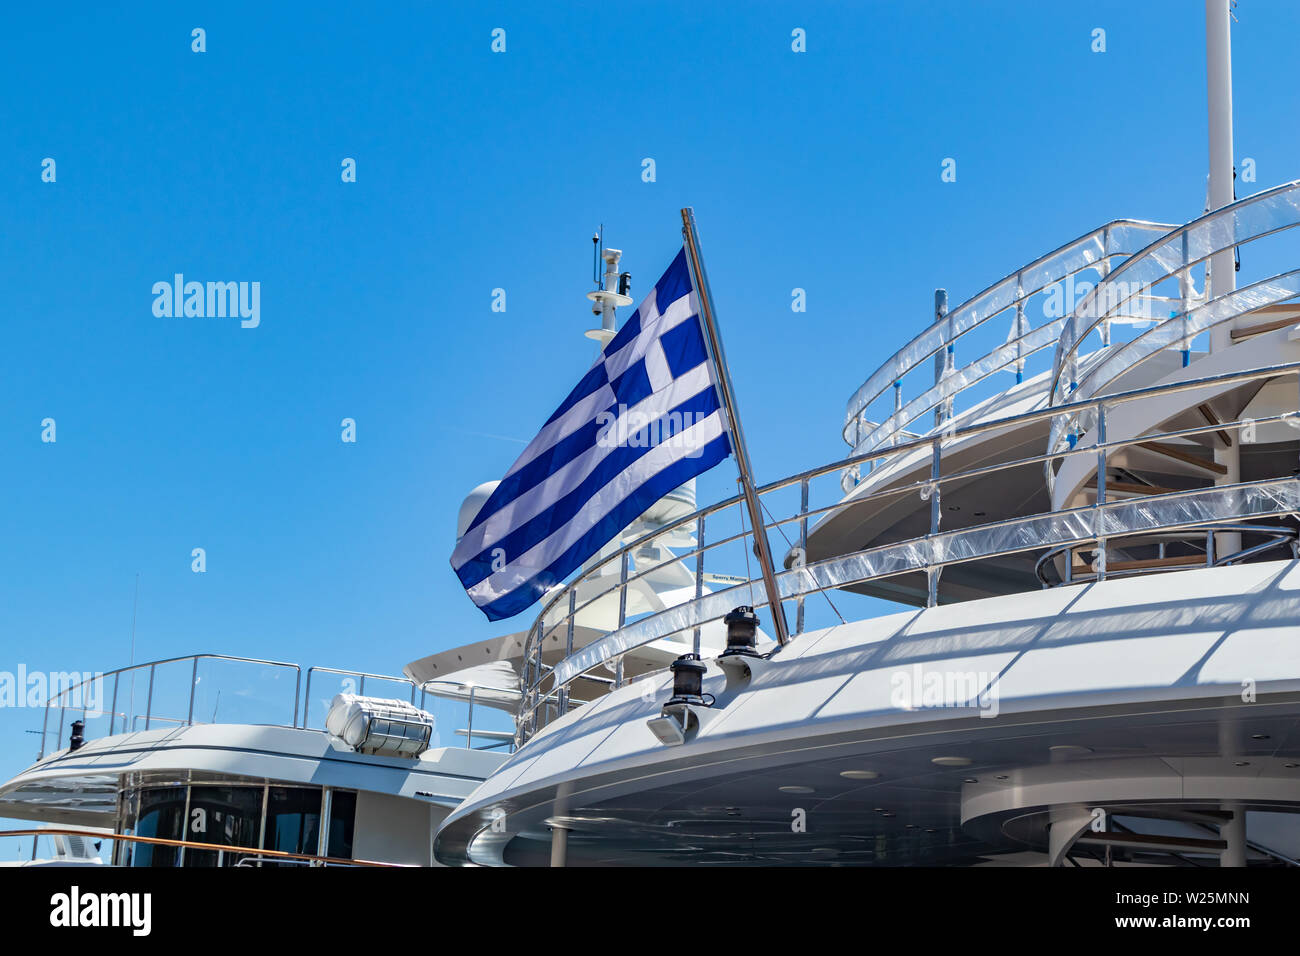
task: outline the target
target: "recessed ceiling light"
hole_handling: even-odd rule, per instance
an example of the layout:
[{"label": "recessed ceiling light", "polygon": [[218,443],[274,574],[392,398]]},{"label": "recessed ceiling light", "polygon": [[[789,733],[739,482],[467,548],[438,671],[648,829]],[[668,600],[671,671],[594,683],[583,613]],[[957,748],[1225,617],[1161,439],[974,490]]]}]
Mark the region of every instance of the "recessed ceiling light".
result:
[{"label": "recessed ceiling light", "polygon": [[1065,744],[1061,745],[1054,745],[1049,747],[1049,751],[1059,753],[1089,753],[1093,752],[1092,748],[1080,745],[1070,744]]},{"label": "recessed ceiling light", "polygon": [[1008,775],[1002,774],[1004,775],[997,775],[995,778],[996,780],[1003,781],[1008,779]]},{"label": "recessed ceiling light", "polygon": [[952,756],[933,757],[931,762],[936,765],[946,767],[960,767],[969,766],[972,762],[971,758]]},{"label": "recessed ceiling light", "polygon": [[1245,767],[1250,765],[1249,761],[1239,761],[1235,762],[1235,766],[1240,767]]},{"label": "recessed ceiling light", "polygon": [[779,787],[780,792],[791,794],[810,794],[815,792],[814,788],[800,785],[789,785]]},{"label": "recessed ceiling light", "polygon": [[848,770],[841,771],[839,775],[844,778],[854,780],[864,780],[875,779],[879,776],[878,772],[869,770]]},{"label": "recessed ceiling light", "polygon": [[1288,769],[1294,769],[1300,766],[1300,764],[1292,763],[1288,763],[1283,766]]},{"label": "recessed ceiling light", "polygon": [[1265,740],[1269,739],[1269,735],[1260,733],[1261,734],[1253,734],[1251,739],[1258,740]]},{"label": "recessed ceiling light", "polygon": [[978,778],[970,777],[966,777],[963,782],[970,784],[978,783]]}]

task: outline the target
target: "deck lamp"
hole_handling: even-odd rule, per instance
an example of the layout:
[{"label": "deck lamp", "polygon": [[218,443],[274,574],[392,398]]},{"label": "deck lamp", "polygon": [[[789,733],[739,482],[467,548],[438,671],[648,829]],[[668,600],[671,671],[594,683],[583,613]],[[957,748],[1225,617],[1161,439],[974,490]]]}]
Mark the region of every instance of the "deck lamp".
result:
[{"label": "deck lamp", "polygon": [[738,606],[725,616],[724,621],[727,627],[727,646],[720,656],[723,657],[741,655],[756,657],[760,656],[756,650],[756,637],[758,618],[752,606]]},{"label": "deck lamp", "polygon": [[674,660],[670,666],[673,677],[673,693],[667,705],[686,704],[704,705],[702,688],[706,667],[700,660],[699,656],[689,652]]}]

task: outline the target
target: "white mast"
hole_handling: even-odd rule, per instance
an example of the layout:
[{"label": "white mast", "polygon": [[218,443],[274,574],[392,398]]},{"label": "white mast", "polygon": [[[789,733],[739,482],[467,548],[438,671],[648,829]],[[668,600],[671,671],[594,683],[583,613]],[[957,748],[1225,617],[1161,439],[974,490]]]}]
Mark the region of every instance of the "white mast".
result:
[{"label": "white mast", "polygon": [[[1206,47],[1209,143],[1209,211],[1214,211],[1234,202],[1234,169],[1232,103],[1230,0],[1206,0]],[[1222,808],[1232,815],[1220,831],[1227,843],[1219,863],[1225,867],[1244,867],[1246,863],[1245,814],[1239,806],[1227,802]],[[1236,287],[1234,248],[1230,247],[1211,256],[1206,286],[1206,301],[1231,293]],[[1238,439],[1231,446],[1215,450],[1215,459],[1229,470],[1220,480],[1223,485],[1240,482],[1240,434]],[[1211,330],[1210,352],[1219,352],[1231,346],[1229,323],[1222,323]],[[1224,554],[1241,549],[1241,536],[1236,533],[1216,533],[1216,548]]]},{"label": "white mast", "polygon": [[[1206,0],[1206,47],[1209,136],[1209,212],[1230,205],[1234,200],[1234,177],[1230,13],[1231,0]],[[1230,248],[1215,254],[1210,261],[1210,298],[1216,298],[1235,290],[1234,251]],[[1222,324],[1211,331],[1211,351],[1219,351],[1231,345],[1230,331],[1226,324]]]},{"label": "white mast", "polygon": [[[1234,202],[1234,177],[1230,11],[1233,0],[1206,0],[1206,47],[1209,148],[1209,212],[1219,209]],[[1234,248],[1230,247],[1210,257],[1205,295],[1208,301],[1234,291],[1236,283]],[[1226,485],[1240,482],[1240,446],[1239,433],[1231,445],[1215,449],[1215,460],[1228,470],[1215,483]],[[1229,323],[1222,323],[1211,330],[1210,352],[1220,352],[1232,346]],[[1216,548],[1221,555],[1240,551],[1241,537],[1239,533],[1226,532],[1215,535]]]}]

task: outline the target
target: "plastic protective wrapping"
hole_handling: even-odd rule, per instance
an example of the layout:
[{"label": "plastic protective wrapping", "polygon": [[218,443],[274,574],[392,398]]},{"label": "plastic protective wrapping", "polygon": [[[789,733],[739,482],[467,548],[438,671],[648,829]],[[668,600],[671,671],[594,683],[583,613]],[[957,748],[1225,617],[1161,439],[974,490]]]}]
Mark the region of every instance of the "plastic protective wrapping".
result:
[{"label": "plastic protective wrapping", "polygon": [[1127,369],[1167,348],[1175,347],[1201,333],[1250,311],[1290,299],[1300,294],[1300,270],[1294,270],[1248,286],[1195,308],[1187,313],[1167,318],[1125,344],[1107,352],[1104,360],[1096,364],[1079,382],[1078,389],[1070,396],[1075,400],[1090,398],[1106,387]]},{"label": "plastic protective wrapping", "polygon": [[1128,259],[1093,289],[1066,319],[1053,362],[1053,404],[1060,404],[1069,398],[1073,383],[1065,372],[1068,361],[1088,334],[1130,298],[1214,254],[1268,234],[1300,224],[1300,183],[1292,182],[1244,199],[1172,232],[1169,236]]},{"label": "plastic protective wrapping", "polygon": [[944,320],[933,324],[905,346],[871,375],[849,400],[844,423],[845,441],[853,441],[857,418],[897,380],[955,339],[1055,282],[1099,263],[1105,256],[1128,255],[1148,245],[1154,236],[1167,233],[1173,226],[1159,224],[1119,221],[1097,229],[1010,275],[951,312]]},{"label": "plastic protective wrapping", "polygon": [[[776,575],[782,599],[796,598],[821,589],[839,588],[894,574],[923,571],[929,567],[1128,534],[1266,517],[1300,510],[1300,479],[1280,479],[1253,484],[1201,489],[1175,494],[1112,502],[1106,505],[1045,514],[910,540],[837,557]],[[557,665],[553,675],[560,684],[596,666],[640,646],[722,617],[738,604],[763,605],[767,596],[761,580],[720,591],[661,611],[596,640]]]},{"label": "plastic protective wrapping", "polygon": [[892,415],[869,433],[853,447],[852,454],[863,454],[876,450],[897,434],[902,428],[955,395],[993,373],[1012,366],[1018,360],[1050,346],[1058,340],[1063,321],[1058,319],[1032,330],[1020,338],[1011,340],[977,360],[944,376],[940,382],[905,404],[901,411]]}]

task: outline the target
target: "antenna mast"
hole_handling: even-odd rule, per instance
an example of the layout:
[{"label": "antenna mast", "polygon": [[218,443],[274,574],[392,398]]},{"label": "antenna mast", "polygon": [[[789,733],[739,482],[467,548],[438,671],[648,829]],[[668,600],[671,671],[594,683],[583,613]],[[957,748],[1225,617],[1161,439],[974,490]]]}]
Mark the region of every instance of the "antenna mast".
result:
[{"label": "antenna mast", "polygon": [[[621,250],[603,247],[603,224],[599,232],[592,237],[595,248],[593,267],[593,277],[598,289],[587,294],[587,298],[593,302],[592,312],[601,318],[600,327],[585,332],[586,337],[596,340],[602,349],[617,333],[615,310],[619,307],[630,305],[633,301],[630,295],[630,273],[619,273],[618,266],[622,254]],[[602,286],[599,274],[599,263],[602,258],[606,262]]]}]

